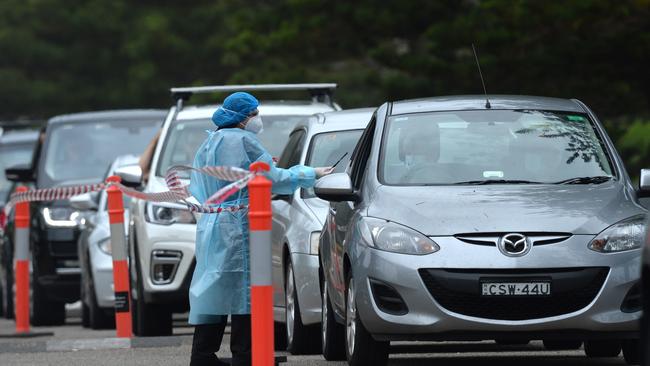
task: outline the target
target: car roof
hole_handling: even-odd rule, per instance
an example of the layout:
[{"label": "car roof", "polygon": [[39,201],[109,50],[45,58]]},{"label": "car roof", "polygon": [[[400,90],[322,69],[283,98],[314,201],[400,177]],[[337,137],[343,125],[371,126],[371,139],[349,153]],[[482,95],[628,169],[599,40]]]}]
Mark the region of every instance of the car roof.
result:
[{"label": "car roof", "polygon": [[[258,108],[261,116],[268,115],[310,115],[325,112],[334,111],[333,107],[324,103],[316,103],[308,101],[276,101],[268,102],[262,101]],[[181,120],[202,119],[211,118],[214,112],[220,105],[215,103],[214,105],[192,106],[184,107],[178,114],[177,119]]]},{"label": "car roof", "polygon": [[169,111],[162,109],[125,109],[123,110],[110,110],[69,114],[61,115],[53,117],[48,120],[48,124],[69,123],[75,123],[94,122],[100,120],[143,119],[154,119],[158,118],[162,122]]},{"label": "car roof", "polygon": [[0,137],[0,145],[10,144],[14,144],[35,143],[37,139],[39,134],[38,130],[28,129],[22,129],[18,130],[13,130],[5,131]]},{"label": "car roof", "polygon": [[376,108],[358,108],[339,111],[323,113],[319,113],[306,121],[300,122],[296,127],[296,129],[305,127],[313,134],[330,131],[339,131],[357,129],[364,129],[369,122]]},{"label": "car roof", "polygon": [[[460,95],[456,96],[446,96],[418,99],[397,101],[392,103],[392,108],[391,115],[440,111],[477,110],[485,110],[486,100],[485,95]],[[587,112],[575,100],[556,98],[535,96],[517,95],[488,95],[492,109],[520,110],[525,109],[541,110],[562,111],[583,113]]]}]

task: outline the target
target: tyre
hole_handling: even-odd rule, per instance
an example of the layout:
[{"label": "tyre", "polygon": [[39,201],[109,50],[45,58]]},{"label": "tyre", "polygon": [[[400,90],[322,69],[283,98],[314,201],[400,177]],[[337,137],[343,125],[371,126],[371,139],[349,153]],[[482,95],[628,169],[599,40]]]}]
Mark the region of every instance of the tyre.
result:
[{"label": "tyre", "polygon": [[356,292],[355,281],[350,272],[347,279],[346,294],[346,317],[345,326],[346,354],[349,366],[355,366],[372,365],[381,366],[387,364],[389,353],[389,342],[382,342],[374,340],[371,335],[365,328],[361,319],[357,311],[356,302]]},{"label": "tyre", "polygon": [[87,305],[88,309],[88,318],[90,329],[113,329],[116,327],[114,313],[112,313],[113,308],[105,309],[100,307],[97,302],[96,293],[92,277],[88,278],[87,292],[87,299],[89,300]]},{"label": "tyre", "polygon": [[330,303],[328,294],[327,283],[322,281],[322,300],[321,317],[321,347],[324,358],[329,361],[337,361],[346,359],[345,358],[344,328],[336,321],[334,312]]},{"label": "tyre", "polygon": [[593,340],[589,341],[584,341],[584,348],[586,356],[592,358],[617,357],[621,352],[621,344],[619,341],[611,340]]},{"label": "tyre", "polygon": [[319,333],[315,326],[308,327],[304,325],[301,320],[299,300],[296,290],[293,267],[291,261],[288,261],[286,272],[285,291],[285,310],[287,350],[292,354],[313,354],[319,352]]},{"label": "tyre", "polygon": [[131,302],[132,310],[132,325],[133,333],[137,336],[165,336],[172,335],[173,329],[172,310],[160,304],[147,304],[144,300],[144,288],[142,282],[143,278],[139,262],[136,236],[135,231],[131,231],[130,239],[131,237],[133,246],[129,254],[130,258],[129,262],[131,266],[135,265],[135,274],[130,269],[129,274],[135,275],[136,279],[130,276],[131,289],[136,289],[137,294],[137,298],[133,298]]},{"label": "tyre", "polygon": [[139,269],[139,264],[136,264],[138,273],[136,282],[138,298],[132,301],[133,309],[132,313],[133,319],[133,331],[136,336],[167,336],[172,335],[173,325],[171,310],[165,306],[157,304],[147,304],[144,300],[144,293],[141,273]]},{"label": "tyre", "polygon": [[634,339],[632,340],[626,340],[622,342],[622,349],[625,361],[629,365],[639,365],[641,360],[641,354],[642,350],[640,346],[640,342],[639,339]]},{"label": "tyre", "polygon": [[575,350],[579,349],[582,345],[582,341],[578,340],[543,340],[544,347],[548,350],[552,351],[567,350]]},{"label": "tyre", "polygon": [[14,319],[14,290],[13,273],[12,269],[7,266],[3,266],[2,270],[4,275],[3,277],[4,281],[0,286],[2,293],[0,296],[1,297],[0,304],[2,312],[2,316],[7,319]]},{"label": "tyre", "polygon": [[[88,306],[84,300],[83,301],[82,299],[81,303],[82,304],[81,311],[81,324],[83,328],[90,328],[90,319]],[[83,299],[83,292],[81,294],[82,298]]]},{"label": "tyre", "polygon": [[35,326],[56,325],[61,325],[65,324],[66,313],[65,312],[65,302],[52,301],[48,300],[45,289],[34,280],[32,280],[32,291],[30,299],[30,317],[31,325]]},{"label": "tyre", "polygon": [[280,322],[274,322],[274,350],[279,351],[287,351],[287,344],[285,324]]}]

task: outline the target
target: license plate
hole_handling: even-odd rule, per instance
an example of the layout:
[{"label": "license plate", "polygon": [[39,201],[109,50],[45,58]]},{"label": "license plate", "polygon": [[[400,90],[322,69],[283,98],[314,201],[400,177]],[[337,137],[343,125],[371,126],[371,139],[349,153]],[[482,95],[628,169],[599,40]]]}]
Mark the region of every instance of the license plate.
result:
[{"label": "license plate", "polygon": [[547,281],[545,282],[482,282],[481,285],[482,296],[547,296],[551,295],[551,283]]}]

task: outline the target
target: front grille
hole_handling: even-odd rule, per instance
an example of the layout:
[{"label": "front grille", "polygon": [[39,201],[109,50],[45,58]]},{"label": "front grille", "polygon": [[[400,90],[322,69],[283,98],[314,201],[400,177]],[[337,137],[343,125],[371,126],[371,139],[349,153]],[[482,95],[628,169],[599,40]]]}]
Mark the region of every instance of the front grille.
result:
[{"label": "front grille", "polygon": [[[472,233],[458,234],[454,235],[455,238],[463,242],[470,244],[496,247],[500,238],[509,233],[505,232],[496,232],[494,233]],[[521,232],[519,233],[527,237],[532,245],[537,246],[560,243],[570,238],[573,235],[569,233],[551,232]]]},{"label": "front grille", "polygon": [[[464,315],[488,319],[503,320],[519,320],[536,319],[561,315],[580,310],[590,304],[601,289],[610,269],[602,267],[591,267],[589,268],[506,270],[472,269],[420,269],[419,272],[427,289],[436,301],[444,308],[450,311]],[[483,297],[480,293],[480,283],[482,279],[513,281],[520,281],[546,279],[551,281],[551,295],[544,297]]]},{"label": "front grille", "polygon": [[60,242],[50,241],[48,242],[50,254],[54,257],[71,257],[75,258],[78,256],[78,252],[77,243],[70,241]]}]

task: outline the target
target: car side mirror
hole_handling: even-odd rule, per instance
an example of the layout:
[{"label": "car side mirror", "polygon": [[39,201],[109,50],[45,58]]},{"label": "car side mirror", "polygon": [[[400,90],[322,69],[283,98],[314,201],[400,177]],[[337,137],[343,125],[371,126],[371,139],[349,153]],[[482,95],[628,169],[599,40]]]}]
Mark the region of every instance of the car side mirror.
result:
[{"label": "car side mirror", "polygon": [[13,182],[30,182],[34,181],[34,177],[32,167],[28,164],[22,164],[20,165],[14,166],[5,170],[5,175],[7,179]]},{"label": "car side mirror", "polygon": [[139,165],[130,165],[126,166],[120,167],[115,170],[115,174],[121,178],[121,183],[127,187],[136,188],[141,186],[142,182],[142,170]]},{"label": "car side mirror", "polygon": [[650,169],[642,169],[640,173],[639,185],[638,194],[639,197],[650,197]]},{"label": "car side mirror", "polygon": [[98,206],[97,201],[96,203],[95,198],[92,193],[86,193],[71,197],[69,200],[71,207],[77,210],[85,211],[90,210],[97,210]]},{"label": "car side mirror", "polygon": [[278,201],[278,200],[282,201],[286,201],[287,203],[291,203],[293,199],[293,195],[288,195],[274,194],[276,195],[272,195],[272,201]]},{"label": "car side mirror", "polygon": [[337,173],[325,176],[319,179],[314,187],[314,191],[316,196],[324,200],[333,202],[348,201],[358,201],[358,195],[356,194],[352,185],[351,179],[347,173]]}]

